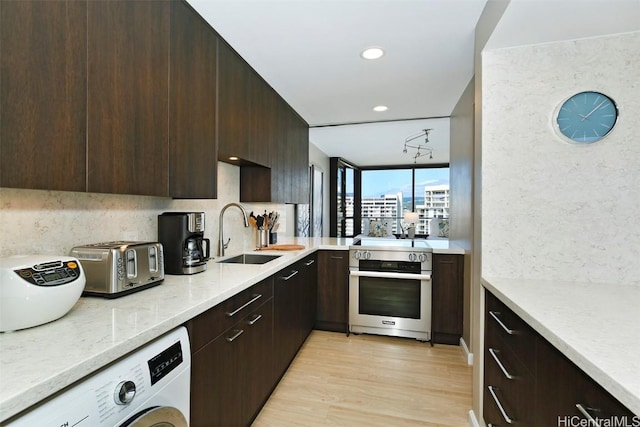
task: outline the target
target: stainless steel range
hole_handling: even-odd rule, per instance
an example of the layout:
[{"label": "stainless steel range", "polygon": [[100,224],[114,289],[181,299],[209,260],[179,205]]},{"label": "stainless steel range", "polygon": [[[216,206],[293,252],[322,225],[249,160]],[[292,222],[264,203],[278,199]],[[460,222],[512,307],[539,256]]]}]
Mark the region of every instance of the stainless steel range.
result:
[{"label": "stainless steel range", "polygon": [[349,310],[349,332],[358,333],[366,333],[413,338],[423,341],[431,341],[431,293],[432,249],[425,240],[383,239],[365,239],[357,241],[350,247]]}]

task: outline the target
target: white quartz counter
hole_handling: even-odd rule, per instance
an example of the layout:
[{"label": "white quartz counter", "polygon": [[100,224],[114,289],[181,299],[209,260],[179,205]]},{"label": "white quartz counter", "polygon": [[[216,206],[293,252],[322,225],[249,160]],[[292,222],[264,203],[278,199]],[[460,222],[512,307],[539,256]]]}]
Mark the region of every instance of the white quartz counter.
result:
[{"label": "white quartz counter", "polygon": [[77,304],[62,318],[47,324],[23,330],[0,334],[0,422],[18,413],[189,320],[212,307],[318,249],[347,250],[352,239],[312,238],[308,239],[288,239],[285,243],[304,244],[306,249],[297,251],[263,251],[283,256],[264,265],[227,264],[210,261],[206,272],[185,276],[166,276],[164,282],[152,288],[111,300],[93,297],[81,297]]},{"label": "white quartz counter", "polygon": [[[278,242],[304,245],[306,249],[298,251],[262,251],[268,253],[278,254],[283,256],[264,265],[221,264],[209,261],[207,271],[189,276],[166,276],[163,283],[155,287],[112,300],[93,297],[82,297],[69,313],[59,320],[37,327],[9,333],[0,333],[0,422],[22,411],[174,328],[318,249],[333,250],[347,250],[353,239],[343,238],[288,238]],[[464,253],[442,240],[434,241],[434,253]]]},{"label": "white quartz counter", "polygon": [[636,414],[640,415],[640,286],[633,285],[563,282],[497,278],[483,278],[483,285],[572,361]]}]

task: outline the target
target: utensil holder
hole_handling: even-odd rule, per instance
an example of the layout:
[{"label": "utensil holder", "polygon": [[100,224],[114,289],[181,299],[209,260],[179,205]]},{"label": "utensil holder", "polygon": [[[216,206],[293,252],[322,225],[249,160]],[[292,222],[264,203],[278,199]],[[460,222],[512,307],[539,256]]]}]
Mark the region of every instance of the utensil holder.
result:
[{"label": "utensil holder", "polygon": [[258,249],[268,247],[269,241],[269,231],[265,229],[257,229],[256,232],[256,246]]},{"label": "utensil holder", "polygon": [[276,244],[277,242],[277,233],[271,232],[269,232],[269,244]]}]

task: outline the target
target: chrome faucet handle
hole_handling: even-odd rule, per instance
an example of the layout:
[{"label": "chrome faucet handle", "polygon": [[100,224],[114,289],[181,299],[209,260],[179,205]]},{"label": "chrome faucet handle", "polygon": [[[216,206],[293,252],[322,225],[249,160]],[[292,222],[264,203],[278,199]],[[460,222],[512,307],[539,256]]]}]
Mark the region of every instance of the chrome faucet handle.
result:
[{"label": "chrome faucet handle", "polygon": [[226,243],[223,243],[223,249],[225,249],[225,251],[228,247],[231,239],[229,238],[228,238]]}]

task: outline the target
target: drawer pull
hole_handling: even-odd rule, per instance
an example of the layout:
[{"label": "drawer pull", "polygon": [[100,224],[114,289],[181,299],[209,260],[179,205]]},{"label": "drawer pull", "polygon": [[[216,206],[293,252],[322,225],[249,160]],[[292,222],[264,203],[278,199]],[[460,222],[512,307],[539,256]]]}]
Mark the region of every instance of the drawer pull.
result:
[{"label": "drawer pull", "polygon": [[262,297],[262,295],[260,294],[255,294],[252,299],[240,307],[235,310],[231,312],[226,312],[226,316],[231,317],[233,316],[248,306]]},{"label": "drawer pull", "polygon": [[513,424],[514,420],[513,418],[509,417],[501,403],[498,398],[495,392],[495,391],[499,389],[493,386],[489,385],[488,388],[489,392],[502,415],[506,423],[511,424]]},{"label": "drawer pull", "polygon": [[310,266],[315,263],[315,260],[312,259],[305,263],[305,266]]},{"label": "drawer pull", "polygon": [[283,277],[281,278],[285,281],[287,281],[299,273],[298,272],[297,270],[292,270],[292,272],[289,276]]},{"label": "drawer pull", "polygon": [[507,379],[513,380],[517,377],[509,373],[505,367],[499,359],[497,354],[499,351],[492,348],[487,349]]},{"label": "drawer pull", "polygon": [[262,315],[260,314],[256,314],[253,319],[248,321],[247,323],[251,326],[253,326],[256,322],[262,318]]},{"label": "drawer pull", "polygon": [[489,313],[497,323],[501,326],[504,331],[510,335],[514,335],[518,333],[516,330],[510,329],[499,319],[500,312],[493,311],[489,311]]},{"label": "drawer pull", "polygon": [[230,337],[226,337],[226,341],[230,343],[232,342],[241,335],[242,335],[244,331],[242,330],[236,330],[238,329],[234,330],[234,335]]},{"label": "drawer pull", "polygon": [[590,411],[594,412],[593,411],[597,412],[599,410],[598,409],[585,406],[579,403],[578,402],[575,406],[581,413],[589,422],[588,424],[589,426],[600,427],[600,423],[595,419],[593,418],[589,412]]},{"label": "drawer pull", "polygon": [[337,256],[333,255],[329,257],[332,259],[341,260],[343,259],[343,256]]}]

